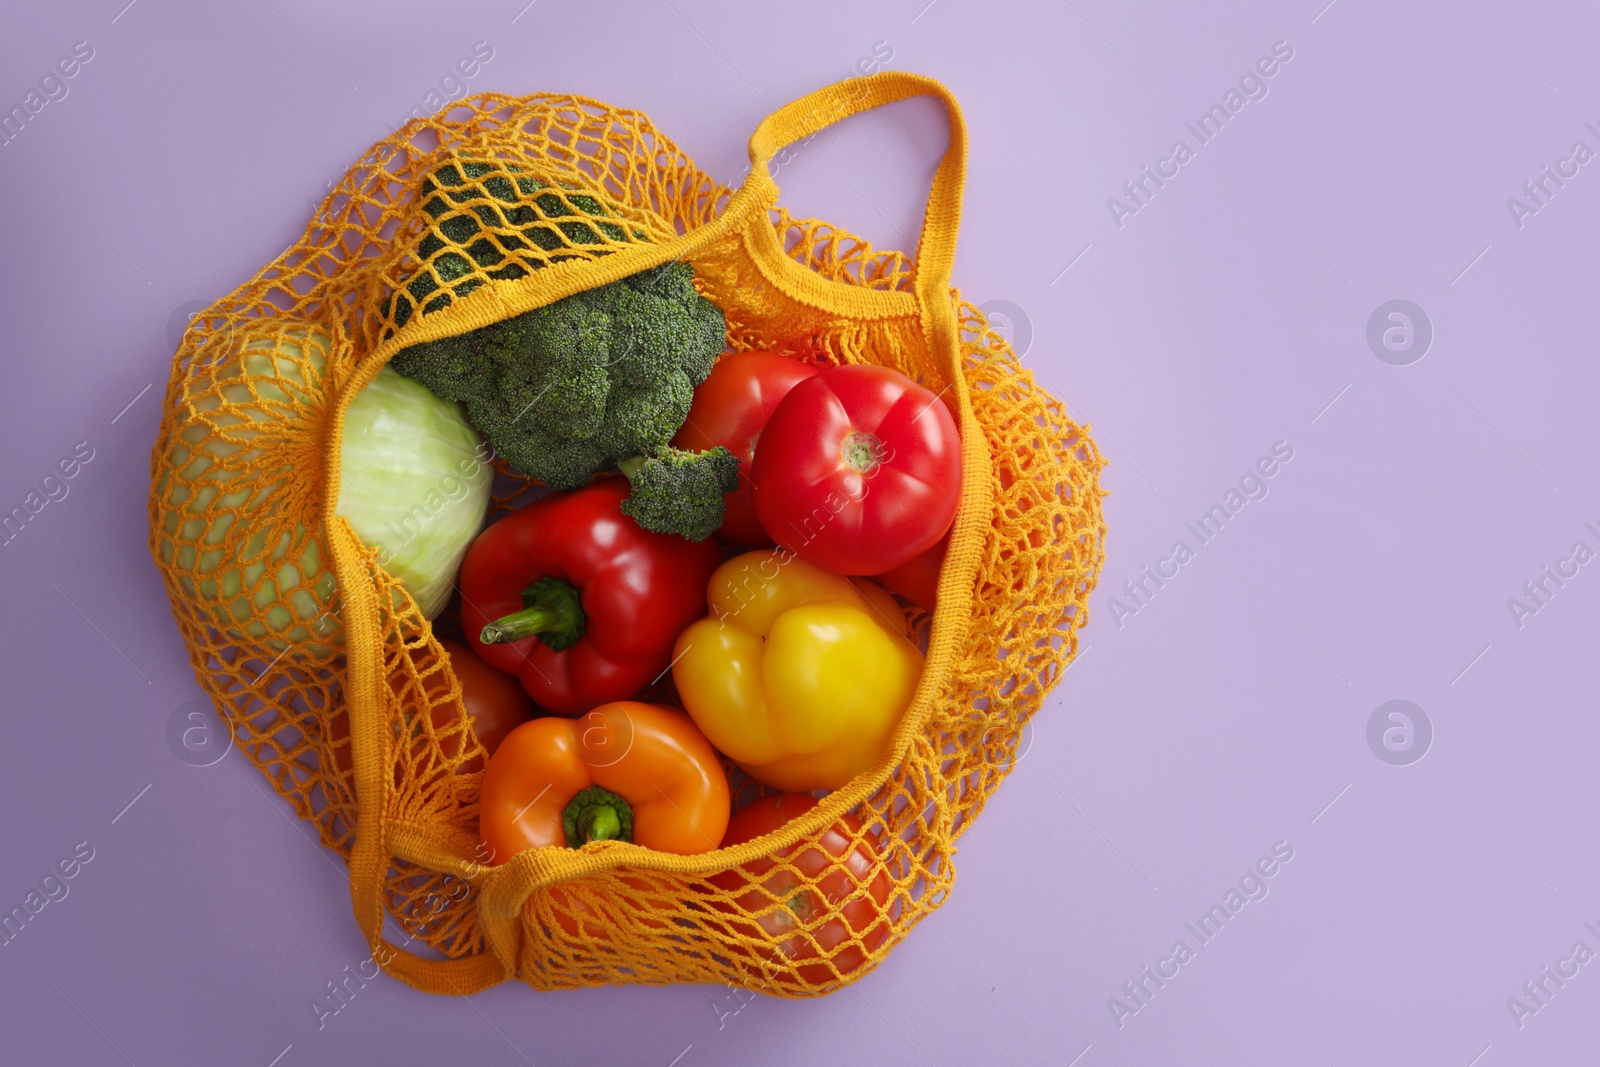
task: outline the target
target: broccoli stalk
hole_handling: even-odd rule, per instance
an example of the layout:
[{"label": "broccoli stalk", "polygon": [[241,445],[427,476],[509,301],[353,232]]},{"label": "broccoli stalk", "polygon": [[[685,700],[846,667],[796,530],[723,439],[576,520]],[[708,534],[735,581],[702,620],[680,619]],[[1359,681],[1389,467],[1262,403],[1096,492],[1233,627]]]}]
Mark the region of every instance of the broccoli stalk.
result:
[{"label": "broccoli stalk", "polygon": [[675,533],[697,542],[711,535],[724,521],[724,495],[738,489],[740,460],[722,445],[698,454],[664,445],[645,456],[628,457],[617,462],[618,469],[629,479],[631,491],[620,507],[644,529],[665,533]]}]

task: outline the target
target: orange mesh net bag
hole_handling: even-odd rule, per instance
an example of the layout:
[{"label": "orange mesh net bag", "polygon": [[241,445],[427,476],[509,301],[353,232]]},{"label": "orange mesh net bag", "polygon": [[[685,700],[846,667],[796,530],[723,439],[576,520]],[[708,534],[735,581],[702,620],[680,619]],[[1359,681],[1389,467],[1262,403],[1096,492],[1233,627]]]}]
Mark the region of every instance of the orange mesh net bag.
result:
[{"label": "orange mesh net bag", "polygon": [[[346,176],[293,247],[193,321],[174,360],[153,460],[150,544],[197,674],[246,756],[348,862],[354,912],[379,965],[414,988],[469,994],[514,976],[539,989],[622,983],[727,983],[785,997],[825,994],[865,974],[951,891],[954,845],[1016,760],[1024,726],[1073,655],[1103,554],[1099,452],[1062,404],[1039,389],[1001,336],[949,286],[965,169],[966,133],[958,106],[942,84],[906,73],[884,73],[822,89],[770,115],[751,137],[751,174],[738,190],[718,185],[638,113],[571,96],[478,94],[377,144]],[[685,857],[618,842],[528,850],[497,866],[483,865],[476,815],[483,760],[447,657],[416,604],[336,511],[342,424],[349,402],[400,348],[477,328],[676,259],[689,262],[699,291],[726,311],[730,350],[792,346],[831,362],[888,364],[950,400],[963,440],[962,494],[932,616],[909,611],[927,639],[927,662],[913,701],[878,764],[776,831],[737,846]],[[779,149],[851,114],[916,95],[939,98],[950,116],[951,144],[936,173],[915,260],[781,210],[767,164]],[[770,925],[752,921],[790,908],[739,870],[765,857],[794,883],[816,890],[840,864],[820,844],[847,812],[857,821],[841,824],[876,865],[867,879],[888,893],[812,894],[817,907]],[[871,921],[843,919],[865,899]],[[762,791],[745,780],[735,804]]]}]

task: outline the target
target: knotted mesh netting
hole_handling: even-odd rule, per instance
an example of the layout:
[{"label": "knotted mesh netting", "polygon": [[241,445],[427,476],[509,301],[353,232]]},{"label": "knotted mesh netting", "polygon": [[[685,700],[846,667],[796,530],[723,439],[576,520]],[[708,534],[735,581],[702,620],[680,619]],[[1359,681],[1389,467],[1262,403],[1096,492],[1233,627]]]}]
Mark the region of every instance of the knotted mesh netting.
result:
[{"label": "knotted mesh netting", "polygon": [[[1103,552],[1099,453],[1086,430],[1022,368],[1005,339],[948,285],[966,151],[959,109],[941,85],[909,74],[882,74],[818,92],[769,117],[752,139],[752,176],[736,191],[704,174],[641,114],[573,96],[480,94],[385,138],[348,173],[291,249],[193,320],[172,365],[153,462],[150,544],[198,677],[251,762],[349,864],[352,901],[377,963],[426,991],[464,994],[514,976],[539,989],[619,983],[720,982],[791,997],[826,993],[866,973],[951,891],[954,844],[1017,760],[1025,726],[1073,656]],[[451,617],[430,624],[335,511],[343,408],[400,347],[462,333],[674,259],[691,264],[699,291],[726,311],[730,350],[762,348],[829,362],[887,364],[921,382],[950,405],[963,436],[963,492],[934,612],[906,607],[929,652],[913,702],[879,765],[775,832],[735,847],[684,857],[614,842],[530,851],[491,867],[475,830],[483,757],[436,633]],[[848,114],[918,93],[944,99],[953,129],[915,259],[780,210],[766,163],[777,148]],[[843,832],[873,872],[848,878],[823,837]],[[510,507],[530,489],[502,466],[495,509]],[[762,790],[737,776],[736,805]],[[669,680],[648,696],[674,702]]]}]

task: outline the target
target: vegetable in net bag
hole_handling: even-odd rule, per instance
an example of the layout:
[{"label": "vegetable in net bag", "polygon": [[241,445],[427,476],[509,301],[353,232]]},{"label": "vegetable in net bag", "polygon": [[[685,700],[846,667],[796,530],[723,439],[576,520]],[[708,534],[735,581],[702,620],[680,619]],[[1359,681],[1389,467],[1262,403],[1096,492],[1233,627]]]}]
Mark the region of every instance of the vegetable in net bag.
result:
[{"label": "vegetable in net bag", "polygon": [[[786,997],[825,994],[865,974],[950,893],[955,843],[1018,758],[1023,727],[1073,656],[1103,555],[1099,453],[1087,432],[1023,370],[1004,338],[949,286],[968,148],[961,112],[944,86],[920,76],[890,71],[819,90],[767,117],[751,137],[752,172],[737,190],[717,184],[639,113],[574,96],[477,94],[382,141],[347,175],[294,246],[195,319],[174,360],[153,460],[150,544],[199,680],[230,724],[238,746],[348,863],[355,916],[384,970],[426,992],[466,994],[514,977],[538,989],[622,983],[724,982]],[[912,613],[926,640],[927,661],[911,702],[878,761],[816,805],[792,804],[793,817],[718,850],[682,856],[619,841],[530,849],[494,866],[476,830],[484,753],[461,709],[460,688],[423,609],[336,507],[347,472],[339,460],[352,402],[400,350],[484,328],[643,272],[682,262],[691,267],[694,287],[724,312],[728,349],[766,349],[832,364],[875,363],[903,372],[947,402],[961,435],[961,493],[932,612]],[[781,148],[851,114],[920,94],[940,99],[949,113],[951,143],[936,173],[916,257],[881,250],[821,220],[794,219],[781,209],[767,164]],[[218,372],[219,359],[257,341],[298,344],[292,372]],[[770,886],[819,886],[790,917]],[[429,953],[386,940],[386,916]],[[230,560],[227,591],[217,592],[218,560]],[[871,887],[842,901],[827,885]],[[744,782],[736,809],[763,791]]]}]

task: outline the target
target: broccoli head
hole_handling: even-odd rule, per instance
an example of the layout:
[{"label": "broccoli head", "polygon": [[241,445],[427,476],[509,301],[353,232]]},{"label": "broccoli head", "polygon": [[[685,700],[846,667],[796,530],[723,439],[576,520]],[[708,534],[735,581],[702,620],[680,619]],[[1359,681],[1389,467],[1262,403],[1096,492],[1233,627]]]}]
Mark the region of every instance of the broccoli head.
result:
[{"label": "broccoli head", "polygon": [[693,541],[703,541],[724,522],[724,496],[738,489],[740,464],[738,458],[722,445],[699,453],[663,446],[646,456],[628,457],[617,464],[630,481],[631,491],[620,507],[644,529],[681,535]]},{"label": "broccoli head", "polygon": [[577,257],[576,248],[589,245],[593,256],[608,254],[607,243],[648,240],[643,230],[626,230],[611,209],[593,196],[547,185],[510,162],[464,159],[445,163],[421,179],[419,203],[426,220],[415,254],[425,265],[382,305],[385,316],[393,315],[393,329],[406,325],[418,307],[424,315],[436,311],[485,284],[478,271],[492,280],[516,280],[556,262]]},{"label": "broccoli head", "polygon": [[[695,291],[689,266],[672,262],[456,337],[407,346],[393,358],[393,368],[444,398],[464,403],[469,419],[510,466],[555,489],[574,489],[628,457],[654,457],[685,422],[695,387],[704,381],[725,346],[726,326],[722,311]],[[721,498],[714,509],[721,524]]]}]

